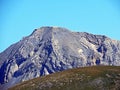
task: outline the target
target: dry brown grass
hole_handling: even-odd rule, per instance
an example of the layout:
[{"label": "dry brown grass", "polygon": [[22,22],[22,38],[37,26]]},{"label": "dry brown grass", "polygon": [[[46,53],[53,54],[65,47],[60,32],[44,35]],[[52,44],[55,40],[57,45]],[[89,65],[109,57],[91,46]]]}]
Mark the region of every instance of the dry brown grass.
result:
[{"label": "dry brown grass", "polygon": [[[74,88],[77,88],[74,90],[80,90],[76,87],[79,85],[80,86],[86,86],[86,85],[89,87],[86,87],[82,90],[92,90],[92,89],[94,90],[99,87],[94,86],[96,87],[93,88],[90,83],[93,82],[94,85],[94,80],[100,80],[97,78],[101,78],[101,81],[102,79],[104,84],[105,81],[105,85],[103,84],[103,86],[100,86],[100,88],[105,86],[105,88],[107,89],[106,87],[110,87],[111,88],[110,86],[115,87],[115,86],[116,85],[120,85],[118,83],[116,84],[112,81],[119,79],[120,80],[120,67],[114,66],[93,66],[89,67],[83,67],[79,68],[71,69],[64,71],[55,73],[45,76],[44,76],[27,81],[24,82],[15,86],[15,87],[8,89],[11,90],[38,90],[36,89],[41,90],[62,90],[64,87],[64,90],[67,90],[66,88],[70,87],[68,88],[71,90]],[[118,82],[119,82],[119,81],[115,81]],[[119,87],[117,86],[116,87]],[[43,89],[40,89],[41,88]]]}]

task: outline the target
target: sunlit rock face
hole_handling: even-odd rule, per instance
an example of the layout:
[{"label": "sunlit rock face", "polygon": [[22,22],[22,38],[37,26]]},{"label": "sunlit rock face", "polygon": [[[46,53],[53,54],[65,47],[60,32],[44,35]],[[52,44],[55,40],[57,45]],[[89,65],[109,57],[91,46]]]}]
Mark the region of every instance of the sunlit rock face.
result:
[{"label": "sunlit rock face", "polygon": [[120,66],[120,41],[114,40],[111,39],[105,36],[99,35],[95,35],[84,32],[72,32],[64,28],[56,27],[42,27],[38,29],[35,29],[31,35],[23,38],[23,39],[7,48],[4,52],[0,53],[0,82],[2,85],[2,87],[9,87],[18,83],[24,81],[37,77],[64,70],[72,68],[89,66],[98,65],[109,65]]}]

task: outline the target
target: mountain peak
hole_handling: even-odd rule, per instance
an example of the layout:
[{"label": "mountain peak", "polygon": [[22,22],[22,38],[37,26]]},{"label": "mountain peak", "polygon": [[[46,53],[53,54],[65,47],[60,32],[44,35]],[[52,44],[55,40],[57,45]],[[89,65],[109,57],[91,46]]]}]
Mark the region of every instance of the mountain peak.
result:
[{"label": "mountain peak", "polygon": [[31,35],[33,34],[37,34],[45,32],[47,33],[52,32],[56,32],[57,31],[61,32],[70,31],[67,29],[62,27],[52,26],[45,26],[35,29]]},{"label": "mountain peak", "polygon": [[39,28],[42,29],[54,29],[52,30],[59,29],[66,29],[64,27],[54,26],[43,26]]},{"label": "mountain peak", "polygon": [[92,34],[79,32],[79,33],[69,31],[69,30],[64,28],[58,27],[54,27],[46,26],[34,30],[33,33],[20,41],[12,45],[7,49],[1,53],[0,54],[0,77],[1,75],[0,82],[1,84],[6,86],[9,87],[18,83],[24,81],[37,77],[42,76],[53,73],[73,68],[89,66],[102,65],[107,65],[120,66],[120,41],[115,42],[113,40],[101,35],[94,35]]}]

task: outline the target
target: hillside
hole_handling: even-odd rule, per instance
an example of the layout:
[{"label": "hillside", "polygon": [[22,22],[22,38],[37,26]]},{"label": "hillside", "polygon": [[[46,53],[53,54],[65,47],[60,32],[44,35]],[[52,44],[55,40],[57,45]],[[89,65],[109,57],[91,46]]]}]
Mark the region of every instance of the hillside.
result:
[{"label": "hillside", "polygon": [[88,67],[72,69],[56,73],[50,75],[44,76],[27,81],[24,82],[15,86],[15,87],[8,89],[11,90],[120,90],[120,67],[114,66],[91,66],[93,67]]}]

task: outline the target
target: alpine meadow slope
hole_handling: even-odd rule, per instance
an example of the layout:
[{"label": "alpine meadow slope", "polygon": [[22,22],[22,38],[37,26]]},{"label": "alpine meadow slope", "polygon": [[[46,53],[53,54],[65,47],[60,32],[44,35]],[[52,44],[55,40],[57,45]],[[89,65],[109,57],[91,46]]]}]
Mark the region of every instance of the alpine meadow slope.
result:
[{"label": "alpine meadow slope", "polygon": [[32,34],[28,36],[23,38],[23,39],[7,48],[6,50],[1,53],[0,54],[0,86],[2,89],[6,89],[24,81],[26,81],[37,77],[42,76],[61,71],[69,69],[81,67],[101,65],[114,66],[120,66],[120,41],[114,40],[111,39],[103,35],[95,35],[84,32],[72,32],[65,28],[57,27],[40,27],[42,28],[35,29]]},{"label": "alpine meadow slope", "polygon": [[15,86],[16,87],[9,88],[9,90],[120,90],[120,67],[116,66],[92,66],[88,67],[84,67],[73,69],[71,69],[55,73],[45,76],[36,78],[31,80],[29,80]]}]

